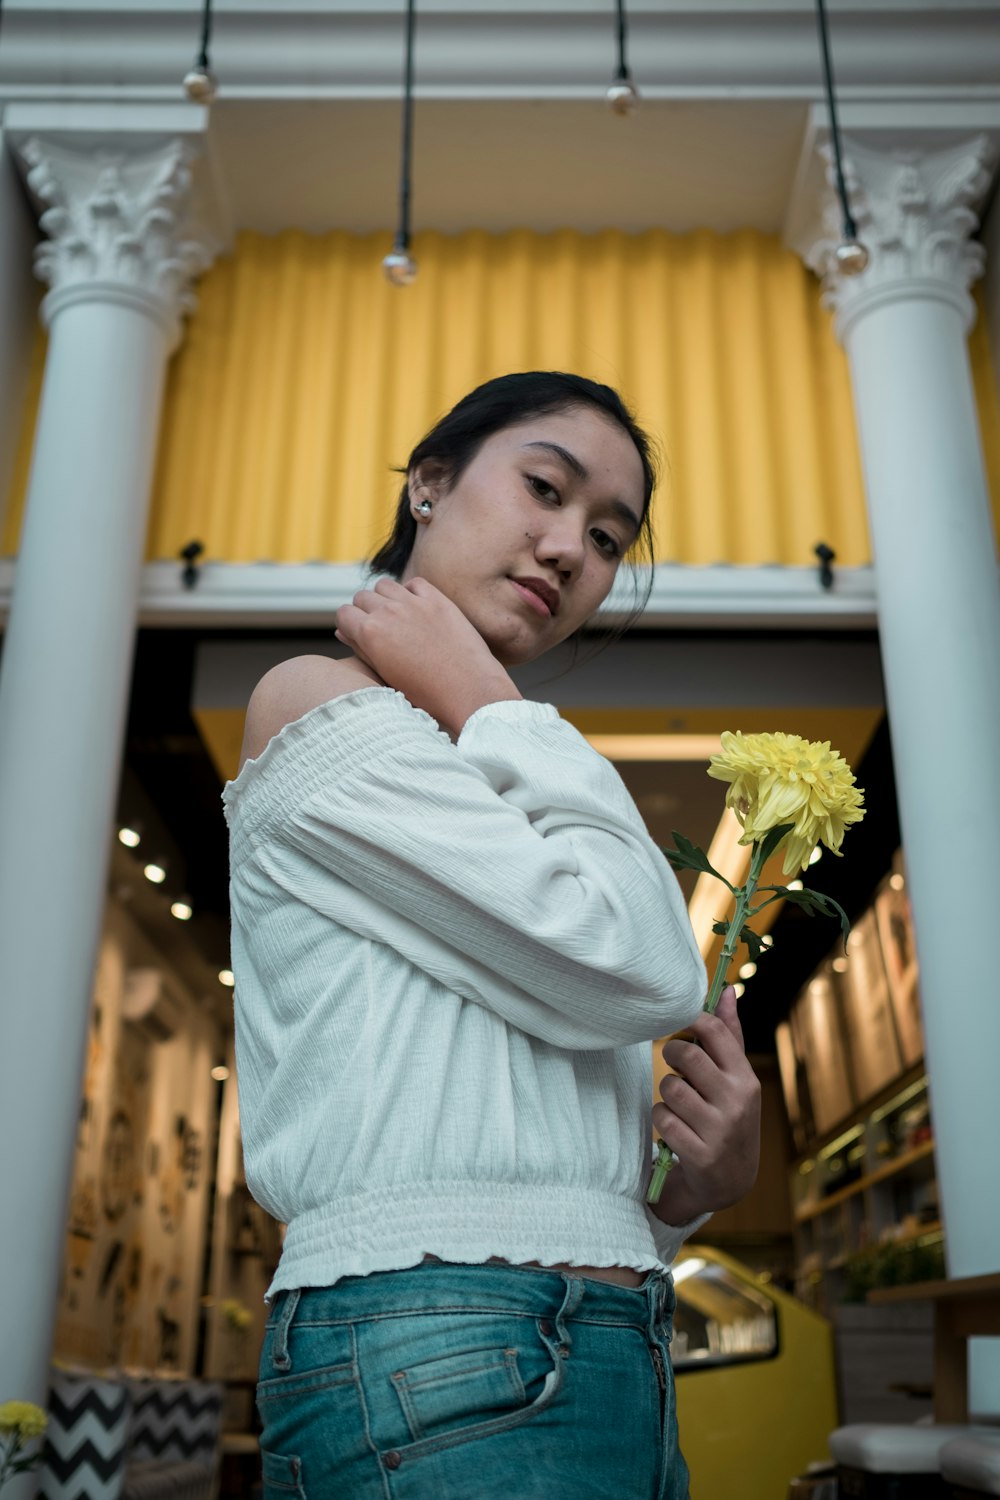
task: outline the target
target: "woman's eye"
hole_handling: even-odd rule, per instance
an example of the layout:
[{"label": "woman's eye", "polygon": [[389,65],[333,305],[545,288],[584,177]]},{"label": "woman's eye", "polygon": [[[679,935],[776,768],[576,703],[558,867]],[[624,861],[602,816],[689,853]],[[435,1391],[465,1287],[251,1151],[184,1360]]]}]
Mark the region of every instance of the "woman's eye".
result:
[{"label": "woman's eye", "polygon": [[550,483],[539,476],[535,475],[529,475],[529,482],[539,498],[549,501],[558,500],[558,493]]},{"label": "woman's eye", "polygon": [[621,556],[621,550],[617,542],[603,530],[593,530],[591,534],[599,548],[608,557],[616,558]]}]

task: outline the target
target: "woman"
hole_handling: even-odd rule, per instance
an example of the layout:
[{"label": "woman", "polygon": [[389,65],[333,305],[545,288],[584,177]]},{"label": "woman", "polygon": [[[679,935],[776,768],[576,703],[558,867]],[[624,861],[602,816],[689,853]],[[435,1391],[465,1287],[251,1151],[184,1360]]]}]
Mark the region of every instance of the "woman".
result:
[{"label": "woman", "polygon": [[[714,1017],[700,1016],[706,978],[676,880],[615,772],[550,705],[523,701],[508,672],[576,634],[608,595],[622,560],[648,539],[653,475],[647,440],[613,390],[572,375],[528,372],[487,382],[446,415],[411,454],[392,535],[371,564],[384,577],[337,612],[337,635],[353,656],[288,660],[263,677],[249,704],[242,770],[223,792],[230,829],[238,1078],[247,1179],[258,1201],[289,1226],[271,1300],[258,1389],[266,1497],[614,1497],[685,1497],[688,1477],[677,1443],[668,1347],[674,1293],[667,1268],[680,1242],[713,1210],[738,1200],[756,1177],[760,1094],[744,1053],[731,990]],[[687,1027],[693,1039],[664,1047],[671,1067],[652,1121],[680,1158],[655,1212],[644,1204],[650,1166],[651,1040]]]}]

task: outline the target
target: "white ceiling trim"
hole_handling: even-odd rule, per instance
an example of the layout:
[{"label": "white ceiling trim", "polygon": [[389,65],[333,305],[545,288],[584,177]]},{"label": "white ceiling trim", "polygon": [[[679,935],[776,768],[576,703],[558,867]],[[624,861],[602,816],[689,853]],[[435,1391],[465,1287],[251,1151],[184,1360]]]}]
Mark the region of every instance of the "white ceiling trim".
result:
[{"label": "white ceiling trim", "polygon": [[[96,8],[79,0],[6,0],[0,64],[0,98],[53,97],[173,98],[196,50],[201,0],[129,0]],[[443,98],[589,97],[607,83],[613,66],[613,16],[605,0],[550,0],[545,6],[421,0],[415,68],[420,96]],[[650,98],[821,97],[821,75],[813,0],[773,0],[766,6],[746,0],[701,0],[697,5],[631,0],[630,56],[639,85]],[[399,96],[402,67],[402,0],[265,4],[219,0],[214,30],[213,61],[226,98],[379,98]],[[896,89],[913,98],[978,89],[996,95],[995,0],[968,0],[964,3],[844,0],[830,18],[840,96],[881,97]]]},{"label": "white ceiling trim", "polygon": [[[877,615],[874,570],[871,566],[835,569],[834,586],[826,591],[819,582],[818,568],[726,565],[695,567],[663,563],[656,568],[650,601],[633,628],[806,628],[830,630],[876,627]],[[201,566],[193,589],[183,584],[181,563],[157,562],[144,565],[140,584],[139,624],[165,628],[333,627],[333,612],[367,584],[361,564],[207,563]],[[15,559],[0,559],[0,622],[6,622],[14,583]],[[632,589],[627,577],[619,583],[601,614],[609,620],[631,610]]]}]

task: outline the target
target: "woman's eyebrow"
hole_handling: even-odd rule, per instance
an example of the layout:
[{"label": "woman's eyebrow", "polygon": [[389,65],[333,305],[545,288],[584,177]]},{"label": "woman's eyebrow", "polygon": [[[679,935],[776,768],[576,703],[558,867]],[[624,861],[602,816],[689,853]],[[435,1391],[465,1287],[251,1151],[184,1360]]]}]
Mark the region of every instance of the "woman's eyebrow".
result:
[{"label": "woman's eyebrow", "polygon": [[524,444],[525,448],[539,448],[546,449],[559,458],[582,480],[587,480],[590,476],[589,470],[575,455],[560,445],[550,441],[538,440]]},{"label": "woman's eyebrow", "polygon": [[[556,443],[544,440],[537,440],[524,444],[524,448],[538,448],[545,449],[564,462],[568,468],[584,481],[590,478],[590,471],[573,453]],[[641,528],[641,522],[632,509],[619,500],[608,501],[609,509],[632,528],[634,535],[638,535]]]}]

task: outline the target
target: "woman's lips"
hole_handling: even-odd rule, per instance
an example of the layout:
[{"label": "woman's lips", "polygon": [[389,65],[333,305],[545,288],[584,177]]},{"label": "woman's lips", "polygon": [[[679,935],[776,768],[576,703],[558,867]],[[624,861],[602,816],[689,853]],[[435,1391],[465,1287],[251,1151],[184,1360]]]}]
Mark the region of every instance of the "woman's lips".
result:
[{"label": "woman's lips", "polygon": [[551,611],[545,601],[536,593],[515,580],[511,579],[512,584],[523,599],[545,618],[551,618]]}]

